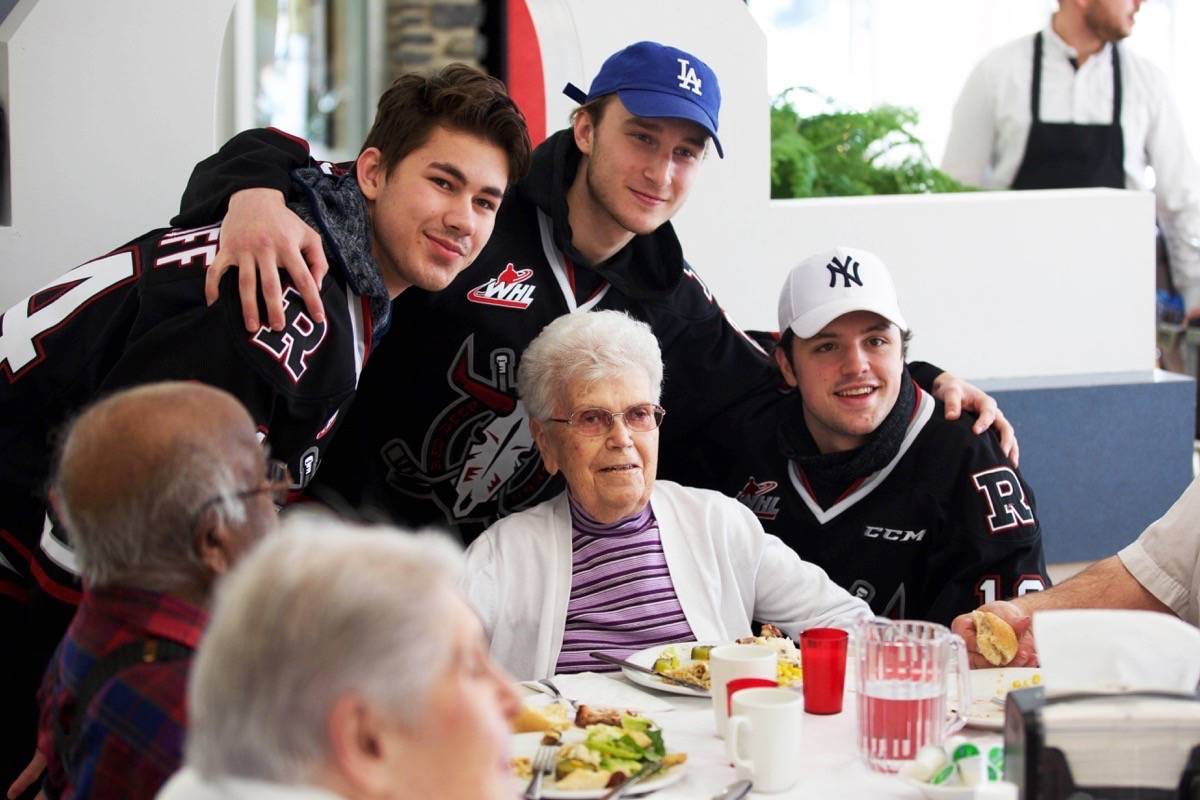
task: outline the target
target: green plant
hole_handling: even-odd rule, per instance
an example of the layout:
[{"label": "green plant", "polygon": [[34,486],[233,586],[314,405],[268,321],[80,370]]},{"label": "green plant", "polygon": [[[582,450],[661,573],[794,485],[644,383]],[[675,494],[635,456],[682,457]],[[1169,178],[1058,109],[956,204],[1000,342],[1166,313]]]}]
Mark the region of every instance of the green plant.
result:
[{"label": "green plant", "polygon": [[782,198],[969,191],[966,187],[933,166],[921,142],[911,131],[918,118],[914,110],[885,104],[864,112],[834,111],[801,117],[789,100],[792,89],[777,97],[771,108],[771,198]]}]

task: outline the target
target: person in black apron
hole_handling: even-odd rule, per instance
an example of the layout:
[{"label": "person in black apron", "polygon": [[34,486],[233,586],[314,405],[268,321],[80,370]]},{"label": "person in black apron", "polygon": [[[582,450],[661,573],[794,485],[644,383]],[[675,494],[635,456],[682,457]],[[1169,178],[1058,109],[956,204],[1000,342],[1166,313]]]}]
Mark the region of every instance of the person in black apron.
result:
[{"label": "person in black apron", "polygon": [[1125,188],[1124,168],[1124,144],[1120,121],[1122,88],[1117,44],[1112,44],[1113,108],[1111,122],[1107,124],[1053,123],[1042,121],[1040,112],[1041,74],[1043,46],[1042,35],[1040,31],[1034,38],[1034,59],[1031,91],[1032,119],[1023,159],[1011,189],[1045,189],[1094,187]]}]

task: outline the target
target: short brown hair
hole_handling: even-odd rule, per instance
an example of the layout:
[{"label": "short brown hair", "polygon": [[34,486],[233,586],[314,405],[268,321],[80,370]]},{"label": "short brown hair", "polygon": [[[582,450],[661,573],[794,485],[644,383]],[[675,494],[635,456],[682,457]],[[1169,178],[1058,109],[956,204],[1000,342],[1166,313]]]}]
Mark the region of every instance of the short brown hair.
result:
[{"label": "short brown hair", "polygon": [[586,113],[591,119],[593,126],[599,126],[605,109],[608,103],[614,95],[610,93],[593,99],[573,109],[570,114],[570,120],[572,125],[581,113]]},{"label": "short brown hair", "polygon": [[387,173],[408,154],[424,145],[436,125],[476,135],[498,146],[507,154],[510,185],[521,179],[529,170],[532,148],[524,117],[510,97],[503,83],[467,65],[456,63],[445,67],[428,76],[407,73],[396,79],[380,98],[375,119],[362,148],[376,147],[381,151],[381,163]]}]

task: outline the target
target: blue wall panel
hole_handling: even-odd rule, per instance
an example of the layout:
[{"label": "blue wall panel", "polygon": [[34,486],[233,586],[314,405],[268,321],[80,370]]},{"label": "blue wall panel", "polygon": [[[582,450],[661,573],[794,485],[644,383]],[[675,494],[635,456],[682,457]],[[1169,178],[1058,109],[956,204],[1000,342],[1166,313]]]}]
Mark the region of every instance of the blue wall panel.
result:
[{"label": "blue wall panel", "polygon": [[1035,492],[1048,563],[1092,560],[1111,555],[1137,536],[1147,524],[1158,518],[1191,482],[1196,390],[1193,379],[1168,373],[1148,371],[1144,373],[977,382],[997,398],[1004,412],[1016,427],[1020,443],[1020,469]]}]

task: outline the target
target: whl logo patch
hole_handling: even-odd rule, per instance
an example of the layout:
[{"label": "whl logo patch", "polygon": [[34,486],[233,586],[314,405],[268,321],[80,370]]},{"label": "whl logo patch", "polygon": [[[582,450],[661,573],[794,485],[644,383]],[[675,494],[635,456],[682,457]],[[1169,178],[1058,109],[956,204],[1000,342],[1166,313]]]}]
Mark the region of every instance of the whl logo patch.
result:
[{"label": "whl logo patch", "polygon": [[498,276],[468,292],[467,299],[471,302],[505,308],[523,310],[527,309],[534,300],[535,285],[525,283],[533,274],[533,270],[528,268],[518,269],[510,261]]},{"label": "whl logo patch", "polygon": [[736,495],[736,499],[748,507],[758,518],[766,520],[773,520],[778,516],[780,497],[769,494],[779,486],[777,481],[766,481],[758,482],[751,476],[741,491]]}]

